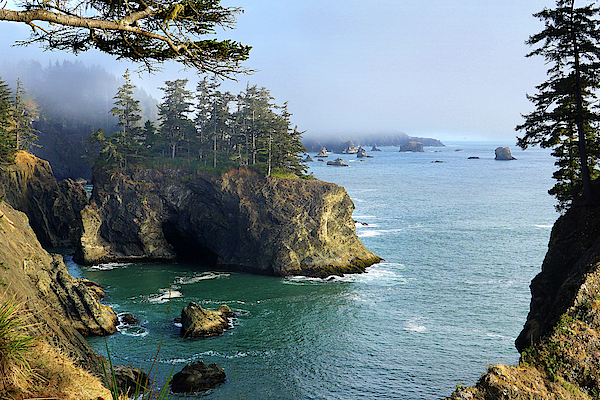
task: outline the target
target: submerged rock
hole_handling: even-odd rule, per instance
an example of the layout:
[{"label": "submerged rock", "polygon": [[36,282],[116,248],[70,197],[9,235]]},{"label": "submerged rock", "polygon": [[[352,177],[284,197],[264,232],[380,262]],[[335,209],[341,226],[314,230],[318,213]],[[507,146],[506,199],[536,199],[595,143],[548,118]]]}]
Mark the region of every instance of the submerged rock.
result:
[{"label": "submerged rock", "polygon": [[399,152],[424,152],[424,148],[423,143],[418,142],[414,141],[409,141],[401,146]]},{"label": "submerged rock", "polygon": [[171,391],[175,393],[192,393],[209,390],[226,381],[226,375],[223,369],[215,363],[207,365],[202,361],[197,361],[184,367],[183,370],[175,374],[170,382]]},{"label": "submerged rock", "polygon": [[218,310],[203,309],[200,305],[194,302],[190,302],[182,311],[181,316],[181,335],[184,337],[199,337],[214,336],[222,334],[224,330],[228,328],[229,324],[228,318],[235,316],[229,307],[225,305],[220,306]]},{"label": "submerged rock", "polygon": [[495,149],[495,160],[517,160],[511,154],[510,148],[508,147],[499,147]]},{"label": "submerged rock", "polygon": [[344,163],[342,159],[341,158],[337,158],[336,160],[327,162],[327,165],[331,166],[346,167],[349,165],[345,163]]},{"label": "submerged rock", "polygon": [[354,205],[343,188],[336,185],[314,180],[267,178],[246,170],[232,171],[217,178],[208,174],[175,170],[140,170],[130,175],[106,174],[101,171],[95,171],[95,188],[91,203],[82,211],[84,232],[75,256],[77,261],[87,264],[124,260],[173,260],[177,258],[202,262],[220,267],[240,269],[265,274],[282,276],[291,275],[326,276],[337,274],[364,272],[365,268],[382,260],[363,246],[356,234],[352,216]]}]

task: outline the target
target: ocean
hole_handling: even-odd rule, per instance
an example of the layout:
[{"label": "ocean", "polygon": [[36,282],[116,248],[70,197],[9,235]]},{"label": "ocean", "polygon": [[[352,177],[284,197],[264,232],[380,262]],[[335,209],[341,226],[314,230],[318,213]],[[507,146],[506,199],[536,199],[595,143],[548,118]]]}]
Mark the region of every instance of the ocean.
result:
[{"label": "ocean", "polygon": [[[385,147],[364,162],[351,155],[330,155],[330,160],[341,156],[350,167],[331,167],[315,160],[309,167],[316,178],[343,186],[354,202],[357,233],[366,247],[386,260],[361,274],[327,280],[301,277],[285,278],[261,276],[184,264],[107,264],[90,267],[78,266],[66,255],[69,270],[106,286],[108,297],[104,300],[118,312],[132,313],[142,322],[138,327],[120,326],[120,332],[106,338],[88,338],[93,347],[106,356],[108,349],[114,364],[130,364],[156,373],[158,383],[196,359],[223,366],[228,382],[206,393],[175,398],[208,399],[439,399],[450,395],[457,385],[473,385],[490,364],[516,364],[519,358],[513,343],[525,321],[530,302],[529,282],[540,270],[552,227],[559,214],[554,210],[555,201],[547,192],[553,185],[554,161],[547,150],[536,148],[521,151],[511,145],[515,161],[494,161],[494,148],[512,143],[458,142],[439,148],[426,148],[424,153],[399,153],[397,148]],[[173,320],[191,300],[209,309],[227,303],[238,315],[223,336],[199,339],[182,339]]]}]

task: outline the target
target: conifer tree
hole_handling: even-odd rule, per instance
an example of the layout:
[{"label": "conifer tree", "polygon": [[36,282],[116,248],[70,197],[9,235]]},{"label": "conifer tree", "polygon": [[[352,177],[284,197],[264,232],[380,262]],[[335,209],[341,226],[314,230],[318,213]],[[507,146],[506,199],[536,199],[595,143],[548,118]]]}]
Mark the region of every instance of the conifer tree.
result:
[{"label": "conifer tree", "polygon": [[13,107],[10,88],[5,82],[0,79],[0,163],[12,163],[17,149],[13,134],[10,130],[14,129],[14,124],[12,112]]},{"label": "conifer tree", "polygon": [[118,119],[117,125],[119,126],[125,137],[133,142],[140,142],[144,139],[140,137],[141,131],[139,124],[141,118],[140,102],[133,97],[133,90],[135,86],[131,84],[129,70],[127,69],[123,76],[125,83],[118,89],[117,93],[114,97],[114,106],[111,110],[112,115]]},{"label": "conifer tree", "polygon": [[37,139],[37,135],[38,131],[34,129],[31,125],[37,116],[38,112],[37,105],[33,99],[27,97],[20,80],[17,80],[17,86],[14,98],[13,118],[14,122],[14,127],[13,132],[16,149],[28,151],[30,147],[34,146]]},{"label": "conifer tree", "polygon": [[159,105],[159,117],[161,121],[160,132],[163,137],[169,145],[170,154],[173,159],[177,156],[177,150],[190,134],[193,134],[194,130],[193,123],[189,117],[192,105],[193,94],[189,91],[185,89],[188,79],[179,79],[174,81],[165,81],[165,87],[159,88],[164,91],[163,103]]},{"label": "conifer tree", "polygon": [[531,145],[539,145],[544,148],[554,148],[553,155],[558,158],[556,164],[560,169],[553,175],[558,181],[550,193],[556,195],[559,202],[558,208],[563,209],[574,200],[580,198],[588,205],[595,202],[591,181],[597,173],[598,155],[596,147],[598,122],[600,118],[597,108],[596,92],[600,87],[600,34],[598,17],[600,10],[593,2],[585,6],[576,8],[574,0],[557,0],[555,9],[546,8],[533,16],[543,21],[545,26],[541,32],[530,37],[527,43],[532,46],[539,46],[526,56],[542,56],[550,66],[547,81],[537,86],[538,93],[527,97],[535,106],[535,110],[524,116],[525,122],[515,128],[526,133],[518,139],[518,145],[524,149]]}]

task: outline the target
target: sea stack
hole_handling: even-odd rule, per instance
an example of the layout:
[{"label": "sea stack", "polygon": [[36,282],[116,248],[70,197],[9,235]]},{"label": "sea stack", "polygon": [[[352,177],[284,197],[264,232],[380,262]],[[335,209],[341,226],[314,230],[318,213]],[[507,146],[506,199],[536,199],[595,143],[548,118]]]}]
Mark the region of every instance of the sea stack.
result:
[{"label": "sea stack", "polygon": [[409,141],[401,146],[399,152],[424,152],[424,147],[423,143],[418,142],[414,141]]},{"label": "sea stack", "polygon": [[508,147],[499,147],[495,149],[495,160],[517,160],[511,154],[510,148]]}]

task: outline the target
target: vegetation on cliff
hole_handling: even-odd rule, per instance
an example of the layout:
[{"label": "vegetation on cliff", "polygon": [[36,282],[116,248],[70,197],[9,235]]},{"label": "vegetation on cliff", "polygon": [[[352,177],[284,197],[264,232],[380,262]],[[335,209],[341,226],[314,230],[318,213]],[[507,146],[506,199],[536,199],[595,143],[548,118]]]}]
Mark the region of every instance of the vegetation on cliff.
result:
[{"label": "vegetation on cliff", "polygon": [[593,192],[592,181],[600,176],[600,150],[598,135],[598,123],[600,119],[597,94],[600,87],[600,10],[594,2],[581,7],[575,7],[575,0],[557,0],[555,9],[546,8],[534,16],[544,22],[545,26],[541,32],[530,37],[527,43],[532,46],[539,46],[526,56],[542,56],[549,65],[548,80],[537,86],[538,93],[527,97],[535,104],[535,110],[524,116],[525,122],[515,128],[525,133],[518,141],[518,145],[524,149],[531,145],[539,145],[545,148],[552,148],[558,169],[553,176],[558,182],[549,192],[557,197],[559,203],[557,208],[564,211],[572,202],[580,200],[588,204],[597,202],[597,193]]},{"label": "vegetation on cliff", "polygon": [[127,72],[124,77],[126,83],[118,89],[111,113],[118,118],[118,132],[107,136],[103,130],[95,131],[90,140],[96,156],[96,167],[115,171],[126,172],[129,166],[167,166],[216,171],[220,173],[235,167],[250,168],[267,176],[287,174],[303,177],[306,169],[300,155],[304,150],[300,139],[302,133],[292,126],[287,105],[278,106],[267,89],[250,86],[236,96],[228,92],[221,92],[216,81],[205,78],[198,85],[195,93],[186,89],[187,80],[165,81],[163,102],[158,105],[159,126],[148,120],[142,127],[139,103],[133,96],[133,88]]}]

